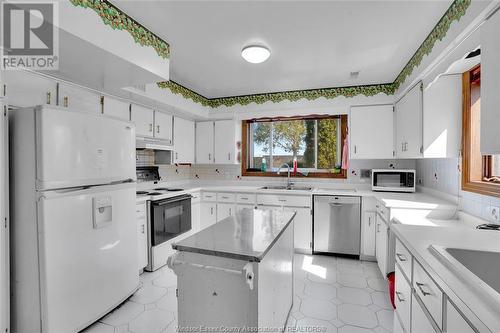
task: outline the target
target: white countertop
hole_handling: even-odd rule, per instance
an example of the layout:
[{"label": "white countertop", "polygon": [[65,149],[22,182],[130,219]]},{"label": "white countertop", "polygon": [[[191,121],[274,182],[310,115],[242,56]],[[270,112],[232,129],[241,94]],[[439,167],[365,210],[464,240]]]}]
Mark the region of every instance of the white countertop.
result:
[{"label": "white countertop", "polygon": [[481,321],[493,332],[500,332],[500,304],[482,297],[476,290],[476,286],[472,285],[459,276],[428,250],[431,245],[450,247],[468,248],[493,251],[500,251],[500,231],[478,230],[465,226],[453,228],[425,226],[419,225],[409,225],[393,224],[391,229],[438,284],[463,313],[469,318],[479,320],[479,330]]}]

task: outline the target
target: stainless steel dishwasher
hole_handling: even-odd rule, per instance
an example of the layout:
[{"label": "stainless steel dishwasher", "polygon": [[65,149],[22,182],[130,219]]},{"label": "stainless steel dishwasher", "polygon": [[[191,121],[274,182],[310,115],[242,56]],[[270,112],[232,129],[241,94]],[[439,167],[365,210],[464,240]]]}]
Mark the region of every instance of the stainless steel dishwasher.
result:
[{"label": "stainless steel dishwasher", "polygon": [[359,257],[360,251],[361,211],[361,200],[359,196],[314,195],[313,206],[313,253],[326,253],[355,256]]}]

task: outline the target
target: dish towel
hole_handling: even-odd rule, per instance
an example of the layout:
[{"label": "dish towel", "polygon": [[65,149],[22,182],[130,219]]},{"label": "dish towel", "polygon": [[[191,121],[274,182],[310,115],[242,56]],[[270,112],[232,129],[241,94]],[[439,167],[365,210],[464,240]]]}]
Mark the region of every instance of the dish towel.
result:
[{"label": "dish towel", "polygon": [[346,136],[343,147],[342,152],[342,162],[341,169],[347,170],[349,168],[348,145],[348,136]]}]

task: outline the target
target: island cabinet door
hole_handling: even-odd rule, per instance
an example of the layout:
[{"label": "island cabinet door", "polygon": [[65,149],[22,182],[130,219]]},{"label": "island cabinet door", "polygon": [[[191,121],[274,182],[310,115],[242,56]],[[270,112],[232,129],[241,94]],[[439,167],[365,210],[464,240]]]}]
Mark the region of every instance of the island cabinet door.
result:
[{"label": "island cabinet door", "polygon": [[305,253],[312,253],[312,220],[311,213],[309,208],[299,207],[285,207],[284,210],[287,211],[292,211],[296,212],[294,220],[294,247],[297,251]]},{"label": "island cabinet door", "polygon": [[199,226],[200,224],[200,230],[201,230],[216,223],[216,218],[217,210],[216,203],[214,202],[202,202],[201,205],[200,221]]}]

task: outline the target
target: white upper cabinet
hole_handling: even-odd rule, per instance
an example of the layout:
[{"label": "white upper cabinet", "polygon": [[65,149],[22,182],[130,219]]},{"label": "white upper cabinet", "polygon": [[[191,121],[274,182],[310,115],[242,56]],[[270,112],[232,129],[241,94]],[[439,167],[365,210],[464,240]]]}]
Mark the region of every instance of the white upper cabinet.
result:
[{"label": "white upper cabinet", "polygon": [[235,121],[231,120],[222,120],[220,121],[215,121],[214,130],[215,128],[214,141],[214,163],[219,164],[230,164],[237,163],[236,148],[236,135],[235,131],[236,127]]},{"label": "white upper cabinet", "polygon": [[481,27],[481,94],[480,149],[482,154],[500,154],[500,137],[499,133],[500,115],[500,34],[500,11],[498,11],[488,19]]},{"label": "white upper cabinet", "polygon": [[194,163],[195,159],[195,124],[193,121],[182,119],[183,118],[174,117],[174,163]]},{"label": "white upper cabinet", "polygon": [[155,111],[154,116],[154,138],[161,139],[166,141],[170,144],[172,144],[172,133],[173,117],[170,115],[159,111]]},{"label": "white upper cabinet", "polygon": [[57,105],[56,95],[57,88],[57,84],[56,82],[45,77],[20,70],[6,70],[1,72],[4,77],[5,91],[8,98],[8,103],[13,106],[20,107],[29,107],[39,105]]},{"label": "white upper cabinet", "polygon": [[113,98],[108,96],[103,96],[103,114],[109,116],[125,120],[130,120],[130,103],[125,101]]},{"label": "white upper cabinet", "polygon": [[393,158],[394,147],[393,144],[393,134],[394,130],[393,125],[393,105],[379,105],[377,106],[355,106],[351,107],[350,116],[350,126],[349,130],[350,136],[350,155],[351,159],[384,159]]},{"label": "white upper cabinet", "polygon": [[196,122],[196,164],[210,164],[214,163],[213,155],[214,149],[214,121],[208,122]]},{"label": "white upper cabinet", "polygon": [[239,163],[237,141],[241,136],[241,129],[237,127],[237,122],[233,120],[218,120],[220,121],[200,122],[196,122],[196,163],[201,164],[210,164],[214,163],[221,164],[228,164]]},{"label": "white upper cabinet", "polygon": [[399,158],[418,158],[422,157],[423,151],[423,145],[422,118],[423,114],[422,109],[423,105],[422,88],[422,83],[420,82],[405,94],[395,105],[396,131],[396,146],[395,144],[396,156]]},{"label": "white upper cabinet", "polygon": [[59,83],[59,106],[66,107],[71,110],[76,110],[94,114],[100,114],[102,109],[101,106],[101,96],[97,93],[89,90],[83,89],[80,87],[63,83]]},{"label": "white upper cabinet", "polygon": [[154,135],[153,129],[154,121],[154,110],[138,105],[132,104],[131,107],[131,120],[135,123],[136,127],[136,135],[146,137],[153,137]]},{"label": "white upper cabinet", "polygon": [[462,80],[461,75],[446,75],[440,77],[427,88],[423,91],[423,156],[426,158],[458,158],[460,150],[462,102]]}]

